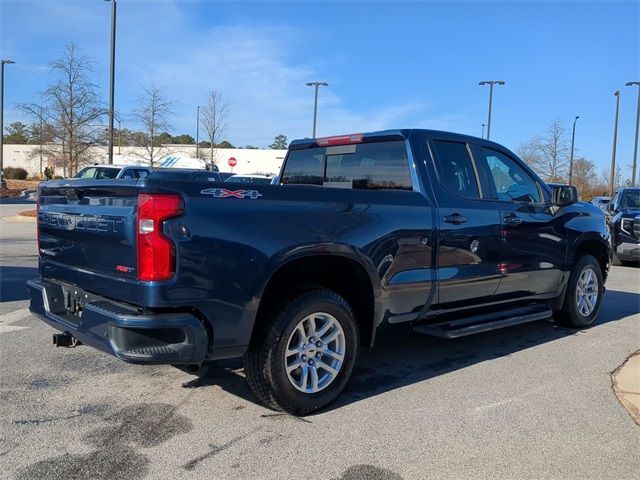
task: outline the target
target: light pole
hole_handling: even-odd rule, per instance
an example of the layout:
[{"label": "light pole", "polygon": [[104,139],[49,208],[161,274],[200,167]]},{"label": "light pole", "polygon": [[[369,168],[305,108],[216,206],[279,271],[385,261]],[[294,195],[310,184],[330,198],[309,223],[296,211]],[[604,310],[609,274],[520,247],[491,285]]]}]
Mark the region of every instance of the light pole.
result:
[{"label": "light pole", "polygon": [[328,86],[328,83],[324,82],[308,82],[304,85],[309,86],[314,86],[315,88],[314,104],[313,125],[313,131],[312,138],[316,139],[316,128],[317,112],[318,92],[319,86]]},{"label": "light pole", "polygon": [[3,124],[4,96],[4,64],[12,64],[16,62],[6,59],[2,59],[0,62],[0,184],[1,186],[4,182],[3,148],[3,144],[4,128]]},{"label": "light pole", "polygon": [[637,154],[638,150],[638,141],[640,122],[640,82],[636,81],[634,82],[627,82],[624,86],[631,86],[636,85],[639,87],[638,96],[638,101],[636,117],[636,126],[635,133],[634,150],[632,168],[632,174],[631,183],[632,187],[635,187],[636,183]]},{"label": "light pole", "polygon": [[199,158],[199,126],[200,122],[199,120],[200,116],[200,112],[201,106],[197,106],[197,118],[196,137],[196,158]]},{"label": "light pole", "polygon": [[570,160],[569,181],[569,185],[573,184],[572,183],[573,168],[574,150],[575,137],[576,125],[577,120],[581,117],[577,116],[576,116],[573,123],[572,140],[571,145]]},{"label": "light pole", "polygon": [[615,175],[615,167],[616,155],[617,139],[618,119],[619,111],[620,95],[620,91],[616,91],[614,94],[616,97],[616,106],[614,124],[614,132],[612,154],[611,166],[610,179],[610,184],[609,193],[612,198],[614,193]]},{"label": "light pole", "polygon": [[108,163],[113,165],[114,127],[114,91],[115,69],[116,28],[116,13],[117,5],[116,0],[103,0],[112,3],[111,16],[111,34],[110,57],[110,75],[109,98],[109,132]]},{"label": "light pole", "polygon": [[484,138],[484,131],[486,124],[483,123],[481,124],[482,128],[481,138],[485,139]]},{"label": "light pole", "polygon": [[491,80],[489,81],[479,81],[479,85],[483,86],[488,84],[490,86],[489,105],[488,115],[487,130],[487,139],[490,139],[491,120],[492,110],[492,103],[493,89],[494,85],[505,85],[505,81],[499,81]]}]

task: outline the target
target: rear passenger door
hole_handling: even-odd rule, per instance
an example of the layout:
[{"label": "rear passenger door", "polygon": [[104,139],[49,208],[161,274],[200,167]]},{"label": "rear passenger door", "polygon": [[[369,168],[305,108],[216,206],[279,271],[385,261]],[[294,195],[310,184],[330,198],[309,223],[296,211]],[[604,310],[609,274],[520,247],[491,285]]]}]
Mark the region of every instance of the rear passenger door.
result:
[{"label": "rear passenger door", "polygon": [[438,241],[437,272],[439,284],[439,308],[453,308],[484,303],[491,301],[500,281],[500,275],[497,270],[500,244],[500,212],[495,202],[487,198],[486,181],[481,178],[475,165],[470,146],[458,137],[435,137],[430,140],[429,144],[437,175],[437,182],[432,182],[438,205]]},{"label": "rear passenger door", "polygon": [[497,301],[558,293],[562,283],[562,265],[564,261],[567,247],[562,225],[556,218],[549,199],[536,178],[528,170],[524,165],[509,152],[492,146],[477,145],[475,149],[477,162],[482,174],[489,178],[490,194],[499,204],[502,225],[499,270],[503,276],[496,296]]}]

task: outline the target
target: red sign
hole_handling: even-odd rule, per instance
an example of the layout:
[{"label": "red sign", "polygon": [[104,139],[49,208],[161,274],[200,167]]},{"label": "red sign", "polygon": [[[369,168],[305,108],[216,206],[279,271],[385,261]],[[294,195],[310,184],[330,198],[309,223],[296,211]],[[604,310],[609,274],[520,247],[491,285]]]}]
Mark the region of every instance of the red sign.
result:
[{"label": "red sign", "polygon": [[230,157],[228,160],[228,165],[231,167],[235,167],[237,165],[237,161],[235,157]]}]

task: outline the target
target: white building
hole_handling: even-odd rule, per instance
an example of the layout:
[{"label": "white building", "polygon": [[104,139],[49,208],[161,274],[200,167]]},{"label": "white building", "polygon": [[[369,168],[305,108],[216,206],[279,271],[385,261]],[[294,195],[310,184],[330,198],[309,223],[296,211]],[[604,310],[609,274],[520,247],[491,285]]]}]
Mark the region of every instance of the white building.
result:
[{"label": "white building", "polygon": [[[238,174],[252,174],[256,173],[273,175],[278,174],[287,150],[257,149],[213,149],[213,160],[221,172],[232,172]],[[154,168],[203,168],[210,163],[211,149],[201,149],[205,160],[196,158],[196,145],[163,145],[159,150],[158,160],[154,163]],[[38,176],[40,172],[40,158],[37,145],[23,145],[5,144],[3,150],[3,159],[4,167],[21,167],[26,169],[30,176]],[[114,165],[149,165],[149,161],[145,158],[146,150],[141,147],[122,147],[114,146]],[[108,153],[106,146],[90,147],[90,153],[92,160],[89,164],[96,163],[107,163]],[[62,168],[55,165],[55,155],[43,155],[42,162],[42,169],[55,166],[56,175],[63,175]],[[229,166],[235,162],[235,166]]]}]

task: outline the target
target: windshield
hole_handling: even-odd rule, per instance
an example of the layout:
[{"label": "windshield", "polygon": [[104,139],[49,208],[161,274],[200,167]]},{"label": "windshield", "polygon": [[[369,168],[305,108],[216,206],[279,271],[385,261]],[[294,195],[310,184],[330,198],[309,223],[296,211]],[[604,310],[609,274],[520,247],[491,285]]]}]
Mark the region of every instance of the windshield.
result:
[{"label": "windshield", "polygon": [[94,167],[86,167],[75,175],[74,178],[84,178],[107,179],[111,179],[116,178],[120,170],[116,168]]},{"label": "windshield", "polygon": [[640,208],[640,190],[625,190],[622,195],[620,203],[620,208],[623,209],[629,208],[636,209]]}]

